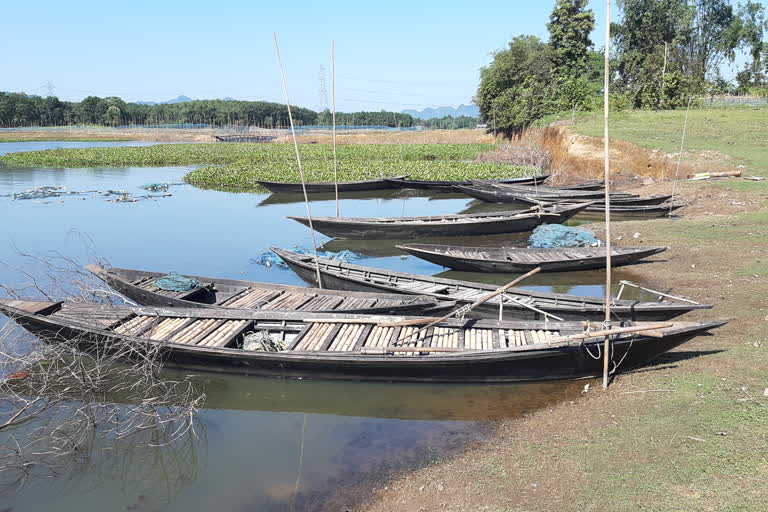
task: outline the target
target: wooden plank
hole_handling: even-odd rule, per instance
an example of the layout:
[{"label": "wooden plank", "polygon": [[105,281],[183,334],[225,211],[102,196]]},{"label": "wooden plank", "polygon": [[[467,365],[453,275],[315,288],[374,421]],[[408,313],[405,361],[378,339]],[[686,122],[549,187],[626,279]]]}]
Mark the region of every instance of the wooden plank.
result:
[{"label": "wooden plank", "polygon": [[354,351],[360,351],[374,326],[374,324],[366,324],[361,331],[355,343]]},{"label": "wooden plank", "polygon": [[296,336],[294,338],[287,346],[286,350],[296,350],[297,346],[301,343],[303,339],[308,333],[316,324],[309,324]]},{"label": "wooden plank", "polygon": [[346,324],[339,323],[334,326],[330,332],[323,341],[318,350],[323,351],[327,351],[336,337],[339,333],[342,327],[346,327]]},{"label": "wooden plank", "polygon": [[503,339],[503,331],[495,329],[493,329],[492,332],[492,349],[497,349],[501,348],[501,344]]}]

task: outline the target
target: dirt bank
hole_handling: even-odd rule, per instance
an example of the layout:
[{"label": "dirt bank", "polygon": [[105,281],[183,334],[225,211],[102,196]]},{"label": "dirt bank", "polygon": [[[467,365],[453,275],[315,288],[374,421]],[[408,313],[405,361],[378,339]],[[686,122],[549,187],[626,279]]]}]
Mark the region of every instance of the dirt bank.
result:
[{"label": "dirt bank", "polygon": [[[618,377],[606,392],[597,381],[588,382],[580,399],[541,410],[519,420],[503,421],[492,439],[468,451],[380,485],[365,511],[504,511],[765,510],[768,502],[764,487],[768,472],[768,432],[768,382],[765,327],[768,322],[768,264],[768,195],[762,192],[732,190],[736,180],[713,186],[705,182],[657,183],[635,189],[641,193],[677,192],[682,200],[691,204],[680,220],[616,222],[612,229],[618,245],[671,245],[664,261],[635,267],[649,285],[716,306],[685,319],[731,319],[731,323],[711,336],[697,338],[648,367]],[[603,226],[596,224],[592,226],[599,233]]]}]

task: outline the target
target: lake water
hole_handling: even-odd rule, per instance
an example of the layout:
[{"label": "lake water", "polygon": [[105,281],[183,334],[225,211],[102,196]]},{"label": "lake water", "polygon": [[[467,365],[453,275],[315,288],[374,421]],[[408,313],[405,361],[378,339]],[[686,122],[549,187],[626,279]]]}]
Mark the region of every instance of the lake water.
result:
[{"label": "lake water", "polygon": [[0,155],[16,152],[34,151],[52,149],[75,148],[104,147],[136,147],[160,144],[160,142],[140,141],[31,141],[27,142],[0,142]]},{"label": "lake water", "polygon": [[[51,510],[63,511],[142,510],[344,510],[383,478],[455,451],[492,431],[493,420],[516,417],[542,407],[578,396],[582,383],[557,383],[493,386],[371,384],[248,378],[210,374],[205,377],[206,404],[200,415],[202,436],[187,447],[136,452],[117,445],[109,456],[96,455],[85,465],[71,468],[59,478],[27,481],[21,491],[12,490],[0,495],[0,510]],[[291,271],[257,265],[252,260],[272,247],[311,247],[310,232],[303,226],[284,217],[305,214],[305,204],[276,196],[199,190],[187,185],[172,185],[169,196],[122,203],[96,193],[35,200],[0,199],[0,283],[17,288],[28,280],[18,269],[33,273],[42,270],[21,252],[44,257],[60,254],[85,264],[98,257],[122,267],[294,284],[303,284]],[[59,186],[71,191],[125,190],[134,196],[147,195],[140,185],[162,182],[179,183],[189,168],[0,169],[0,196],[44,186]],[[383,192],[375,196],[343,196],[340,213],[352,216],[391,216],[453,213],[466,209],[472,200],[462,196],[415,197],[407,192]],[[446,272],[439,266],[400,254],[390,242],[333,241],[325,247],[330,250],[352,249],[366,256],[360,264],[405,271],[499,283],[510,281],[510,276]],[[537,275],[525,284],[529,288],[598,296],[603,294],[603,272]],[[312,215],[334,215],[334,201],[324,196],[312,203]],[[615,271],[615,279],[641,280],[631,270]],[[525,245],[525,237],[511,236],[494,240]],[[22,143],[48,147],[58,147],[59,143]],[[319,244],[329,240],[319,234]]]}]

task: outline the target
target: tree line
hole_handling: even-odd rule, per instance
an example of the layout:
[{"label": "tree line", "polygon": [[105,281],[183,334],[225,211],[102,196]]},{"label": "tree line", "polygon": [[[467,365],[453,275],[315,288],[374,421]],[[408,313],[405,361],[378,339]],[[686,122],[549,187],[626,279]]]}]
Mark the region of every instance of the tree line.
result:
[{"label": "tree line", "polygon": [[[728,0],[617,0],[619,11],[618,21],[611,24],[612,42],[611,69],[611,103],[613,108],[672,109],[687,105],[691,98],[708,94],[745,94],[768,95],[768,45],[763,38],[768,27],[763,4],[750,0],[735,6]],[[513,38],[506,48],[495,53],[492,63],[482,69],[476,99],[483,121],[506,135],[515,135],[545,115],[572,110],[587,111],[599,108],[602,100],[603,58],[601,50],[596,50],[589,36],[595,25],[594,12],[587,7],[587,0],[556,0],[548,25],[549,41],[544,41],[534,35],[521,35]],[[739,52],[746,54],[747,60],[731,82],[722,77],[724,65],[733,65]]]},{"label": "tree line", "polygon": [[[269,128],[286,128],[289,124],[287,109],[283,104],[258,101],[218,100],[196,100],[180,103],[149,105],[126,102],[118,97],[104,97],[89,96],[79,102],[63,101],[54,96],[43,97],[21,93],[0,92],[0,126],[9,127],[34,126],[59,126],[78,125],[117,126],[135,125],[146,126],[193,125],[223,126],[227,125],[254,126]],[[463,116],[426,120],[417,119],[408,114],[385,111],[339,113],[336,117],[337,125],[440,128],[444,129],[475,128],[478,119]],[[292,112],[295,124],[300,126],[315,125],[330,125],[332,120],[330,111],[316,112],[310,109],[292,106]]]}]

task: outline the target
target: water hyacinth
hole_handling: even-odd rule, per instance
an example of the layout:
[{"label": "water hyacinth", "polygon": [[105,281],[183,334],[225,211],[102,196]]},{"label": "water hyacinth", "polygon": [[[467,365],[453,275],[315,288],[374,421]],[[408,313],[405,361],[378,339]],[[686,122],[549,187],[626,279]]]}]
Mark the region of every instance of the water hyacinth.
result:
[{"label": "water hyacinth", "polygon": [[[159,166],[197,165],[206,166],[188,173],[184,178],[188,183],[203,188],[255,191],[264,191],[253,180],[298,182],[299,175],[292,144],[214,143],[210,144],[175,144],[138,147],[84,148],[40,151],[8,154],[0,158],[0,164],[11,166],[80,167]],[[533,173],[531,169],[501,164],[474,161],[479,154],[495,147],[491,144],[352,144],[337,146],[339,181],[361,180],[407,174],[413,179],[428,180],[457,180],[502,178],[522,176]],[[299,147],[307,181],[333,181],[333,160],[331,144],[304,144]]]}]

